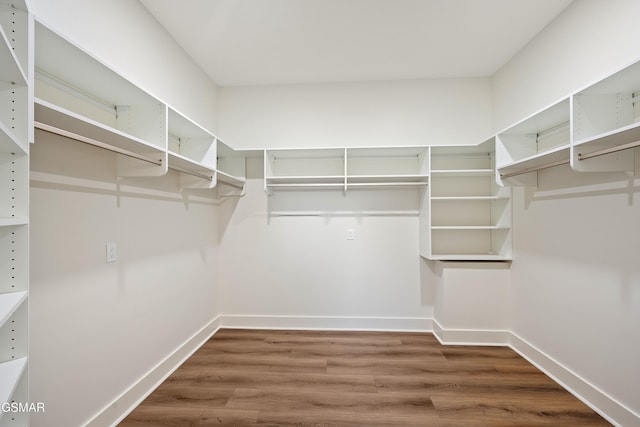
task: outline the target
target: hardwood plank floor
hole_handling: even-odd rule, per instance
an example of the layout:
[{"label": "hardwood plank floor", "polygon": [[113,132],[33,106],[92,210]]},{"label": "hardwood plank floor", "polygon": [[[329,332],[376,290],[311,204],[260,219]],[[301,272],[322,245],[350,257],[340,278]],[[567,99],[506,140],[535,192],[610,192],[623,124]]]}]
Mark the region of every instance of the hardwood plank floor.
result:
[{"label": "hardwood plank floor", "polygon": [[510,349],[502,347],[442,346],[431,333],[417,333],[240,330],[224,330],[219,331],[128,416],[119,426],[126,427],[181,426],[360,426],[507,427],[514,426],[608,426],[606,421]]}]

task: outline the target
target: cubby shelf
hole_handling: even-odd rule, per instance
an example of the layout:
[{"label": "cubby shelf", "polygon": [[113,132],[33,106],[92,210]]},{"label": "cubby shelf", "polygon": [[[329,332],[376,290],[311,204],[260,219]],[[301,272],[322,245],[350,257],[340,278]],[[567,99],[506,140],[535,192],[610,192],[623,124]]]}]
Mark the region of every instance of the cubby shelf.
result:
[{"label": "cubby shelf", "polygon": [[570,155],[570,100],[567,98],[525,119],[496,135],[496,159],[497,179],[500,184],[509,185],[537,185],[537,170],[543,169],[569,163]]},{"label": "cubby shelf", "polygon": [[420,225],[421,255],[431,260],[506,261],[511,260],[511,196],[509,188],[502,188],[497,185],[495,178],[495,147],[494,138],[476,146],[433,146],[430,150],[430,185],[420,213]]},{"label": "cubby shelf", "polygon": [[216,160],[216,139],[214,135],[172,108],[168,108],[168,167],[190,176],[181,175],[181,188],[213,188],[216,184],[215,176]]},{"label": "cubby shelf", "polygon": [[427,159],[428,147],[384,147],[378,148],[303,149],[291,150],[265,150],[265,189],[268,193],[272,189],[341,189],[345,191],[350,189],[408,187],[425,187],[428,183],[428,163]]},{"label": "cubby shelf", "polygon": [[[216,172],[220,162],[217,152],[220,144],[216,136],[183,114],[143,90],[117,73],[108,66],[38,22],[36,26],[35,58],[36,94],[35,111],[36,127],[42,130],[106,149],[117,152],[117,176],[163,176],[171,169],[180,172],[180,188],[214,188],[219,180],[236,187],[243,186],[244,163],[241,170],[234,164],[229,171]],[[227,146],[226,157],[240,157]],[[231,162],[223,162],[222,167],[228,167]]]},{"label": "cubby shelf", "polygon": [[218,138],[217,143],[217,156],[216,177],[218,185],[218,197],[229,196],[244,196],[246,189],[246,154],[241,151],[234,150]]},{"label": "cubby shelf", "polygon": [[580,171],[634,171],[634,157],[620,151],[640,146],[640,61],[621,70],[573,95],[572,100],[572,124],[573,134],[571,158],[572,169]]},{"label": "cubby shelf", "polygon": [[26,299],[28,295],[27,291],[19,291],[21,292],[16,292],[0,293],[0,328],[4,325],[7,320],[15,311]]},{"label": "cubby shelf", "polygon": [[159,169],[166,168],[167,163],[165,150],[146,141],[124,132],[46,101],[36,98],[34,111],[36,127],[46,131],[56,133],[99,146],[104,145],[147,159],[148,163],[157,165]]},{"label": "cubby shelf", "polygon": [[[6,402],[10,402],[13,395],[27,367],[27,358],[23,357],[15,360],[0,363],[0,402],[4,403]],[[0,422],[2,419],[5,411],[0,411]]]}]

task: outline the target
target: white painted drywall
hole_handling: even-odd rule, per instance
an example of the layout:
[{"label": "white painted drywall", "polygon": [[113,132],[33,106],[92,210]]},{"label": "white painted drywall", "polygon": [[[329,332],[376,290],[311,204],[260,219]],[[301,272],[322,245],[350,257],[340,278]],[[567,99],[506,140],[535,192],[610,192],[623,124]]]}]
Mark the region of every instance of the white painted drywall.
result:
[{"label": "white painted drywall", "polygon": [[[30,377],[30,400],[46,403],[46,412],[31,415],[31,426],[61,426],[84,425],[217,316],[218,308],[216,277],[217,248],[216,199],[202,194],[188,196],[179,190],[179,178],[173,171],[163,178],[118,180],[115,175],[115,154],[39,133],[32,148],[31,204]],[[91,2],[34,0],[30,2],[37,17],[151,93],[214,131],[217,120],[216,88],[136,0],[96,0]],[[117,263],[105,263],[105,245],[108,241],[117,243]],[[113,413],[129,409],[117,406]]]},{"label": "white painted drywall", "polygon": [[640,14],[640,3],[636,0],[575,0],[535,38],[493,76],[494,131],[499,131],[535,112],[550,105],[576,91],[640,59],[640,27],[637,19]]},{"label": "white painted drywall", "polygon": [[[249,160],[250,169],[247,196],[225,202],[221,208],[222,227],[219,254],[220,299],[223,315],[266,319],[266,323],[253,326],[272,326],[269,317],[325,318],[330,317],[372,319],[358,323],[361,328],[375,328],[379,319],[426,319],[432,317],[433,298],[432,275],[418,255],[418,219],[415,212],[418,208],[418,190],[399,190],[353,191],[343,195],[341,191],[280,192],[268,197],[262,188],[262,159],[254,158]],[[363,211],[374,212],[396,211],[395,214],[375,216],[357,214]],[[349,228],[354,231],[354,240],[346,240]],[[327,327],[328,323],[318,320],[314,327]],[[291,213],[295,216],[277,216],[276,213]],[[349,322],[343,319],[341,326],[349,327]],[[350,210],[356,211],[350,215],[339,215]]]},{"label": "white painted drywall", "polygon": [[124,0],[94,0],[88,1],[66,0],[29,0],[29,7],[38,20],[60,33],[138,86],[215,133],[217,124],[217,87],[138,1]]},{"label": "white painted drywall", "polygon": [[[513,332],[595,387],[635,413],[640,415],[640,396],[637,379],[640,375],[640,367],[635,356],[640,350],[640,257],[640,201],[638,197],[639,179],[630,179],[622,174],[587,174],[571,173],[567,165],[539,173],[538,188],[518,189],[514,192],[514,260],[512,268],[512,299]],[[495,75],[493,82],[495,125],[499,129],[571,93],[640,58],[640,27],[636,24],[640,11],[640,2],[633,0],[600,1],[596,0],[573,1],[565,12]]]},{"label": "white painted drywall", "polygon": [[223,87],[219,89],[220,136],[240,148],[319,147],[472,144],[483,142],[491,133],[491,88],[489,79],[438,79],[331,84],[241,87]]},{"label": "white painted drywall", "polygon": [[[268,197],[262,190],[262,164],[260,159],[251,159],[253,169],[246,197],[228,204],[220,250],[220,291],[223,314],[237,318],[262,319],[269,324],[279,317],[317,318],[316,327],[335,326],[327,317],[341,318],[343,327],[353,325],[348,319],[432,318],[435,283],[434,269],[418,256],[418,211],[421,198],[417,190],[350,191],[344,196],[341,191],[278,192]],[[220,135],[239,144],[240,148],[322,147],[450,144],[475,144],[488,135],[491,127],[489,79],[456,79],[307,85],[219,88]],[[409,213],[401,215],[366,215],[357,212],[399,211]],[[273,212],[321,213],[317,215],[277,216]],[[379,327],[379,322],[362,320],[360,327]],[[354,229],[355,240],[347,240],[347,229]],[[355,211],[350,215],[335,215],[346,211]]]}]

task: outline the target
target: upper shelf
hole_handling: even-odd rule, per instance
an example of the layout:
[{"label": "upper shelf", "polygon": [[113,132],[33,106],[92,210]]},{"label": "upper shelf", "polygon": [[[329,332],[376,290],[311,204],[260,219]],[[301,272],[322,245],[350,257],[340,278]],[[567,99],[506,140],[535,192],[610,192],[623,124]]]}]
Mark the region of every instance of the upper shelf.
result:
[{"label": "upper shelf", "polygon": [[[191,176],[187,177],[181,176],[181,187],[213,188],[216,184],[215,178],[216,158],[216,139],[214,135],[174,109],[168,107],[168,148],[169,152],[168,161],[171,168]],[[194,181],[193,177],[200,178]]]},{"label": "upper shelf", "polygon": [[234,150],[219,139],[217,141],[217,161],[216,159],[217,179],[218,183],[231,188],[225,188],[222,194],[220,188],[218,190],[220,196],[239,196],[244,195],[246,180],[246,153]]},{"label": "upper shelf", "polygon": [[[27,357],[17,359],[0,363],[0,382],[0,402],[10,402],[16,388],[19,383],[20,379],[25,371],[27,364]],[[0,411],[0,421],[5,412],[6,411]]]},{"label": "upper shelf", "polygon": [[313,189],[341,189],[345,191],[349,189],[396,187],[418,187],[428,185],[428,146],[419,147],[396,147],[275,150],[265,150],[265,189],[281,188],[296,189],[304,188]]},{"label": "upper shelf", "polygon": [[20,292],[0,293],[0,328],[6,322],[27,297],[27,291],[22,291]]},{"label": "upper shelf", "polygon": [[515,177],[519,180],[524,180],[528,184],[537,185],[537,176],[531,175],[523,176],[538,169],[569,163],[570,139],[570,100],[567,98],[554,105],[535,114],[498,134],[496,138],[496,166],[498,173],[497,180],[502,183],[506,179]]},{"label": "upper shelf", "polygon": [[573,103],[572,118],[573,135],[571,164],[574,169],[582,171],[598,171],[602,170],[617,171],[634,171],[633,156],[628,156],[617,153],[621,150],[638,146],[640,138],[640,62],[624,69],[575,94],[572,98]]}]

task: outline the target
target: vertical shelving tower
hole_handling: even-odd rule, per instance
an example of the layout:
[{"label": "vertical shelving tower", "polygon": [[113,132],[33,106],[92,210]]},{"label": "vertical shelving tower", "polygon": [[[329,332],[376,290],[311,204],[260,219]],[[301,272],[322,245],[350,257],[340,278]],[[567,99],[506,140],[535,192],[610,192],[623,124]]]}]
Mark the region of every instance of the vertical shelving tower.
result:
[{"label": "vertical shelving tower", "polygon": [[430,181],[428,195],[428,203],[421,216],[421,221],[426,224],[425,236],[421,251],[422,255],[433,260],[478,261],[511,261],[511,188],[498,186],[495,177],[495,148],[493,139],[482,144],[474,146],[451,146],[431,147]]},{"label": "vertical shelving tower", "polygon": [[[33,52],[33,21],[23,0],[14,1],[0,0],[0,242],[0,404],[15,402],[28,402],[28,390],[27,359],[28,353],[28,282],[29,166],[29,143],[33,141],[31,71]],[[0,412],[0,426],[28,425],[28,415],[24,413]]]}]

